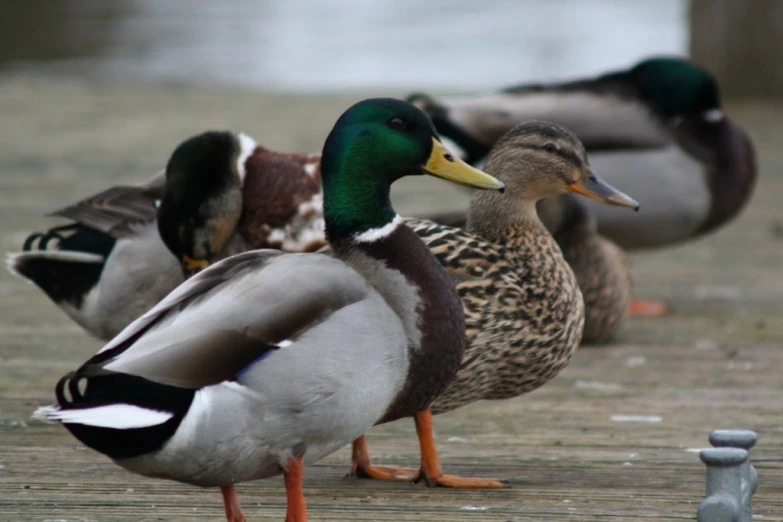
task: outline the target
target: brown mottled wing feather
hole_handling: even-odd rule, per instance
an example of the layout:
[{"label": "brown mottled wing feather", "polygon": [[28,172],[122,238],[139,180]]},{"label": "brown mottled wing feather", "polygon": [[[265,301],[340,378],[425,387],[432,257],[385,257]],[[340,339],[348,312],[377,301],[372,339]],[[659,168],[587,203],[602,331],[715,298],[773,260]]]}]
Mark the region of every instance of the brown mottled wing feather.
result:
[{"label": "brown mottled wing feather", "polygon": [[425,220],[413,218],[406,218],[405,222],[422,238],[456,283],[473,280],[478,281],[486,278],[492,265],[486,259],[501,259],[502,255],[492,243],[483,240],[477,236],[462,229],[443,225]]},{"label": "brown mottled wing feather", "polygon": [[50,215],[63,217],[106,233],[117,238],[127,237],[139,226],[154,221],[156,216],[155,200],[161,198],[165,182],[165,172],[161,171],[148,182],[142,185],[136,186],[117,185],[51,213]]},{"label": "brown mottled wing feather", "polygon": [[306,330],[326,320],[335,311],[365,298],[371,290],[366,281],[347,265],[327,256],[312,254],[286,254],[272,250],[249,251],[223,260],[185,282],[151,310],[131,324],[86,364],[85,373],[100,373],[104,370],[117,371],[140,376],[161,383],[184,387],[201,387],[226,380],[284,340],[294,340]]}]

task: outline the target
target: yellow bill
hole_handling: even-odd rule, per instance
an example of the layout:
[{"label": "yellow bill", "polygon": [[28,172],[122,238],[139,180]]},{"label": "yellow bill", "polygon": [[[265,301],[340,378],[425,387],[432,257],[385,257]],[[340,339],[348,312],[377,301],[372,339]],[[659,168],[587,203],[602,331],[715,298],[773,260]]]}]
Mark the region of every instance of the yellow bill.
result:
[{"label": "yellow bill", "polygon": [[489,175],[469,165],[452,154],[440,141],[433,137],[433,149],[427,162],[422,169],[428,174],[466,186],[481,189],[491,189],[503,191],[505,187],[504,183]]},{"label": "yellow bill", "polygon": [[196,259],[192,258],[183,253],[181,263],[183,267],[186,277],[189,277],[207,268],[210,264],[207,260],[201,259]]}]

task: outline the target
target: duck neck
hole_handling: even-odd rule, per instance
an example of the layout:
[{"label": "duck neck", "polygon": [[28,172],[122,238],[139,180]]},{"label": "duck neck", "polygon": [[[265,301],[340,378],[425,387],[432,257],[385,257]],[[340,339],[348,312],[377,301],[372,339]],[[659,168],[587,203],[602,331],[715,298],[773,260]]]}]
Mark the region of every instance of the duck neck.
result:
[{"label": "duck neck", "polygon": [[536,211],[536,203],[538,198],[530,197],[523,194],[511,194],[489,193],[489,191],[482,191],[474,195],[469,210],[467,227],[469,231],[494,242],[505,243],[509,238],[507,232],[512,229],[528,230],[538,233],[546,233],[546,229]]},{"label": "duck neck", "polygon": [[[321,161],[321,172],[323,188],[323,201],[326,239],[334,246],[352,242],[358,235],[370,231],[381,231],[395,220],[396,215],[390,203],[390,185],[393,180],[387,179],[380,175],[383,170],[383,165],[376,165],[374,159],[363,154],[361,150],[338,154],[329,153],[326,146]],[[365,167],[356,173],[350,166],[356,161]]]},{"label": "duck neck", "polygon": [[677,127],[676,134],[679,143],[688,153],[697,158],[705,165],[705,173],[707,186],[710,192],[710,205],[706,218],[701,225],[698,232],[703,234],[716,228],[741,212],[747,203],[755,187],[758,173],[757,159],[752,141],[742,128],[725,116],[719,120],[713,121],[706,120],[702,117],[692,117],[684,119]]},{"label": "duck neck", "polygon": [[384,170],[376,170],[371,177],[352,172],[350,177],[343,171],[351,162],[338,157],[324,156],[321,163],[324,192],[324,207],[326,236],[335,254],[362,275],[376,290],[400,319],[405,332],[410,362],[409,371],[403,389],[383,417],[384,422],[408,416],[427,407],[446,387],[458,370],[466,344],[464,317],[459,296],[451,279],[429,249],[392,209],[389,199],[389,184],[377,175]]}]

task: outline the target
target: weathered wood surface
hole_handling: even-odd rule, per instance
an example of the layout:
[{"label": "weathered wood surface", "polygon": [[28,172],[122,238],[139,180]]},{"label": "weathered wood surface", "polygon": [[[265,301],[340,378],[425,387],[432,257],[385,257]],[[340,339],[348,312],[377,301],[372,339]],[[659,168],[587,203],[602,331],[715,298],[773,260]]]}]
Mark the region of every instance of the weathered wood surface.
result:
[{"label": "weathered wood surface", "polygon": [[778,0],[691,0],[689,23],[690,33],[690,54],[695,61],[706,67],[716,75],[724,95],[735,98],[769,97],[778,99],[783,97],[783,30],[783,3]]},{"label": "weathered wood surface", "polygon": [[[674,310],[672,318],[631,320],[615,346],[581,350],[568,368],[549,385],[532,394],[509,401],[477,404],[436,419],[437,442],[447,472],[506,477],[513,487],[502,491],[455,491],[408,485],[345,480],[349,452],[342,450],[306,471],[306,494],[312,520],[522,521],[561,520],[693,520],[705,487],[705,470],[694,449],[707,446],[708,433],[719,426],[756,429],[760,444],[751,452],[761,480],[753,505],[761,520],[783,520],[783,307],[781,207],[783,154],[779,149],[783,130],[767,123],[783,116],[782,107],[745,105],[728,109],[749,127],[760,143],[763,172],[756,200],[739,221],[703,241],[634,258],[638,295],[669,300]],[[154,88],[100,87],[69,82],[0,78],[0,232],[3,251],[17,250],[27,233],[56,223],[42,214],[111,183],[139,181],[158,170],[179,140],[204,129],[226,127],[246,131],[266,145],[283,150],[317,150],[332,121],[354,98],[299,99],[237,92]],[[64,429],[28,420],[34,407],[52,402],[54,382],[100,348],[35,289],[0,271],[0,521],[21,520],[222,520],[219,492],[133,476],[78,444]],[[397,189],[395,201],[402,214],[421,209],[445,210],[464,201],[462,193],[438,181],[415,180]],[[417,455],[412,422],[403,421],[371,431],[370,442],[376,461],[414,465]],[[285,512],[282,479],[272,479],[239,486],[240,498],[250,520],[282,520]],[[658,416],[661,422],[617,422],[612,415]]]}]

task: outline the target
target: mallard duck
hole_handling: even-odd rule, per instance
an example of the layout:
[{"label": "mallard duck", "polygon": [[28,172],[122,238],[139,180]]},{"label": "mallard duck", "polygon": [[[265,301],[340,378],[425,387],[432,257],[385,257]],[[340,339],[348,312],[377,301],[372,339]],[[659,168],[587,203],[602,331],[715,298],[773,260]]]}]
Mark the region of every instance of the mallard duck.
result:
[{"label": "mallard duck", "polygon": [[[115,186],[51,214],[73,221],[68,225],[55,227],[43,234],[33,234],[26,239],[21,253],[9,254],[8,269],[39,287],[76,322],[94,336],[107,341],[159,301],[184,280],[179,263],[160,238],[157,221],[157,206],[163,197],[168,175],[176,186],[186,169],[199,183],[178,189],[193,191],[195,206],[179,208],[174,201],[166,206],[174,212],[195,212],[183,224],[183,229],[171,232],[186,234],[200,216],[198,206],[204,201],[198,187],[211,176],[232,187],[237,219],[220,230],[225,237],[206,239],[210,262],[247,249],[276,248],[291,252],[310,252],[325,246],[318,154],[286,154],[265,149],[244,133],[211,131],[189,138],[175,149],[165,170],[140,186]],[[221,246],[209,244],[212,240],[221,242]]]},{"label": "mallard duck", "polygon": [[615,71],[597,77],[561,83],[520,85],[491,93],[437,98],[424,94],[412,94],[408,99],[430,115],[442,136],[451,140],[464,150],[469,163],[479,162],[502,134],[521,122],[533,119],[553,121],[574,131],[588,150],[593,167],[610,183],[616,184],[639,196],[644,211],[632,216],[618,210],[589,202],[589,210],[597,217],[599,232],[625,249],[659,247],[686,241],[712,231],[735,218],[750,200],[758,176],[753,142],[743,129],[723,113],[717,83],[710,73],[687,59],[674,57],[654,57],[642,61],[627,70]]},{"label": "mallard duck", "polygon": [[[119,465],[137,474],[221,489],[228,521],[244,521],[233,484],[283,474],[288,495],[287,522],[307,520],[301,480],[303,465],[317,460],[361,435],[378,420],[425,409],[456,373],[465,346],[464,319],[459,297],[449,277],[426,246],[392,209],[389,197],[390,183],[406,175],[429,174],[480,188],[501,190],[504,184],[453,157],[441,143],[431,122],[421,111],[398,99],[369,99],[352,106],[338,120],[323,145],[322,172],[326,234],[333,254],[290,254],[272,250],[249,251],[218,262],[192,277],[113,339],[79,369],[63,377],[56,386],[57,405],[37,409],[36,418],[63,423],[82,443],[111,457]],[[219,194],[215,204],[225,204],[224,194]]]},{"label": "mallard duck", "polygon": [[[589,212],[581,199],[570,193],[540,200],[537,205],[537,211],[541,220],[552,234],[566,260],[574,273],[584,300],[585,315],[582,344],[592,344],[605,343],[613,339],[628,314],[632,295],[632,275],[625,252],[614,243],[598,234],[595,217]],[[457,211],[430,215],[423,218],[446,226],[467,228],[467,216],[465,212]]]}]

